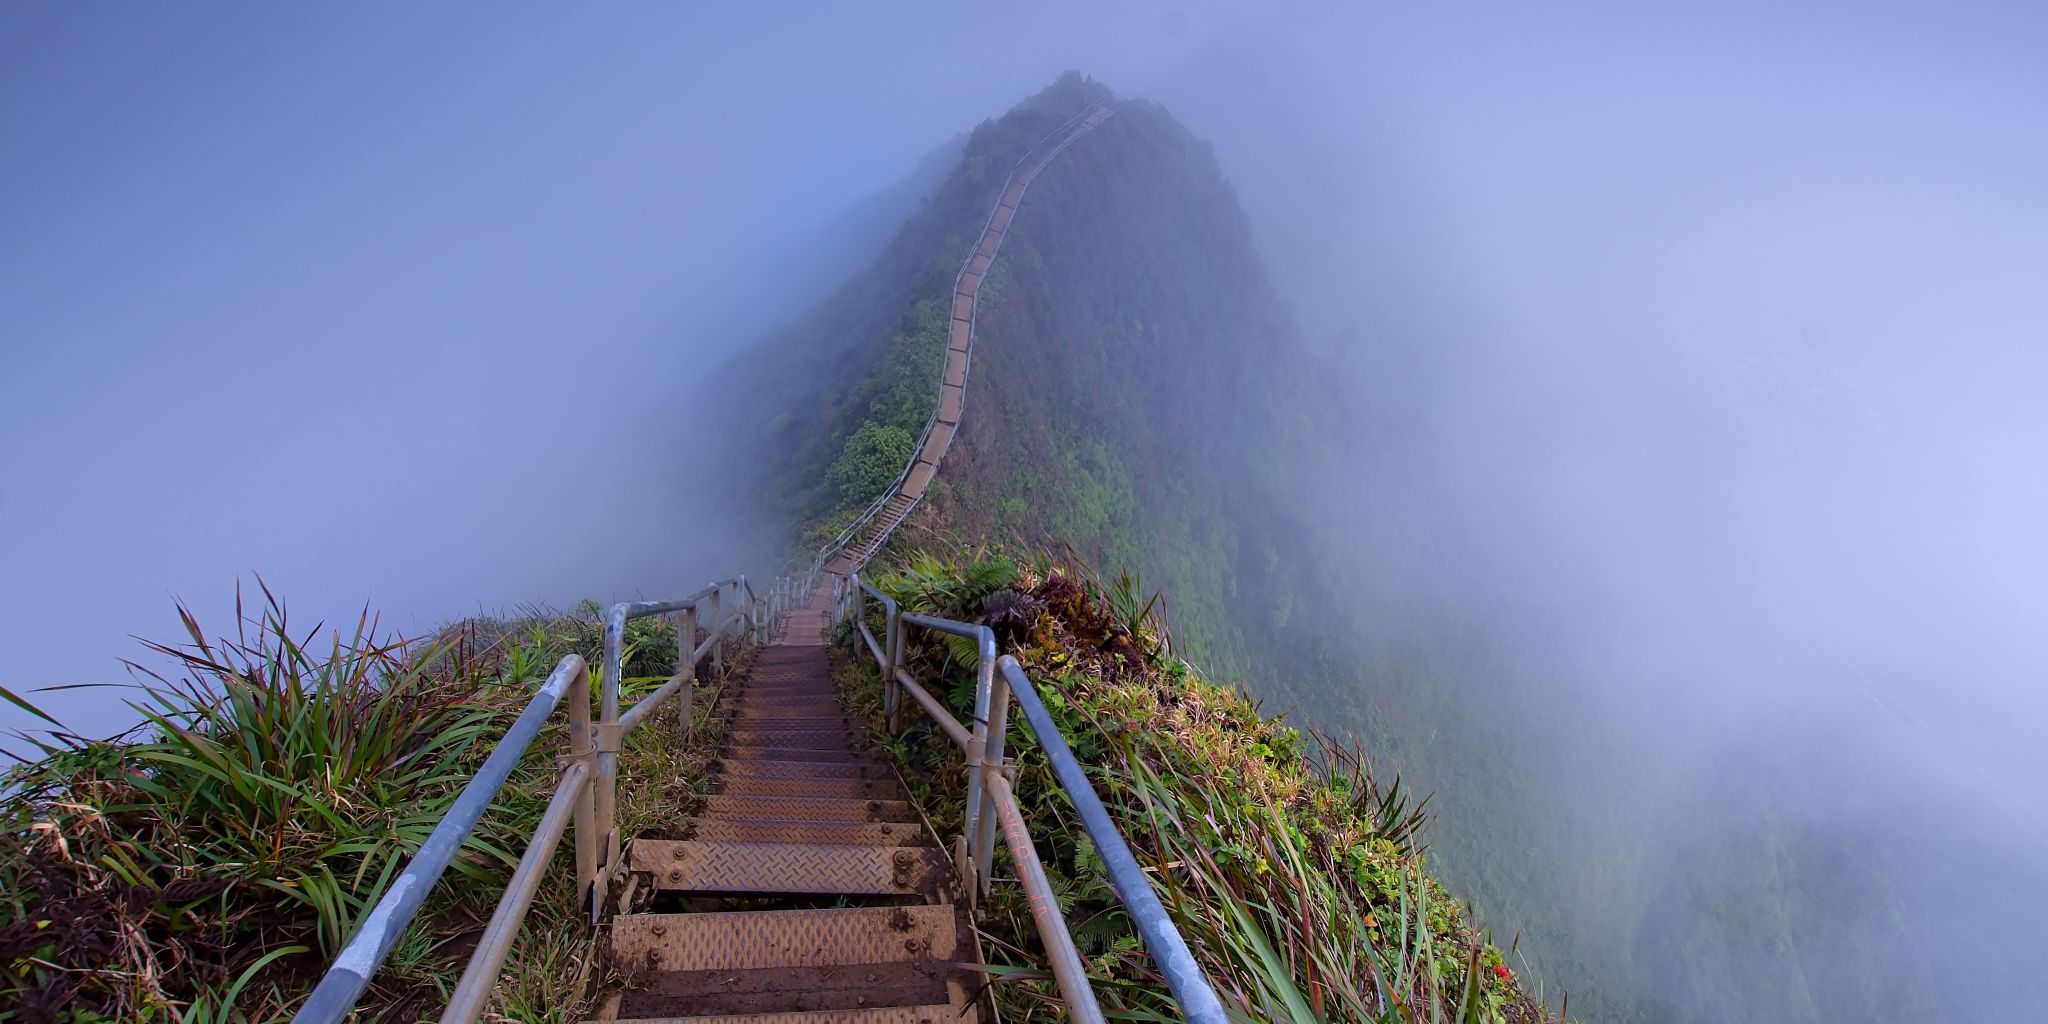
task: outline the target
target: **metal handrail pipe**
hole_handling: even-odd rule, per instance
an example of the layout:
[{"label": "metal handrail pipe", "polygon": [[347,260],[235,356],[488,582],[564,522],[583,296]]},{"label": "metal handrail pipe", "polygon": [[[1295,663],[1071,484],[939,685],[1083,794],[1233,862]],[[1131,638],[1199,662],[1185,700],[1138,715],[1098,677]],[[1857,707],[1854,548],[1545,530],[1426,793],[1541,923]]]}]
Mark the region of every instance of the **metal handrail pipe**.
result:
[{"label": "metal handrail pipe", "polygon": [[928,715],[955,744],[965,751],[971,746],[971,737],[968,729],[950,714],[941,703],[920,685],[905,670],[897,669],[896,681],[924,708]]},{"label": "metal handrail pipe", "polygon": [[574,809],[579,788],[588,781],[590,767],[580,761],[566,768],[537,828],[535,836],[522,857],[440,1019],[441,1024],[474,1024],[501,974],[503,966]]},{"label": "metal handrail pipe", "polygon": [[1045,948],[1045,952],[1071,1019],[1082,1024],[1105,1021],[1084,967],[1007,779],[993,773],[988,782],[988,797],[1013,859],[1030,913]]},{"label": "metal handrail pipe", "polygon": [[1185,1019],[1195,1024],[1229,1024],[1222,1005],[1080,765],[1016,659],[1005,654],[997,663],[1011,691],[1105,866],[1115,890],[1178,1003]]},{"label": "metal handrail pipe", "polygon": [[917,613],[906,612],[901,615],[903,621],[939,632],[980,640],[982,634],[991,632],[988,627],[976,624],[968,623]]},{"label": "metal handrail pipe", "polygon": [[886,668],[886,658],[881,644],[864,621],[857,622],[858,632],[866,643],[871,654],[874,658],[878,668]]},{"label": "metal handrail pipe", "polygon": [[[631,619],[694,609],[700,601],[710,598],[715,611],[718,597],[727,586],[746,583],[742,575],[715,582],[697,592],[680,599],[665,601],[621,602],[613,605],[606,614],[604,628],[604,660],[599,722],[607,725],[618,722],[625,624]],[[616,797],[617,750],[601,750],[597,756],[597,774],[594,782],[596,814],[606,832],[599,842],[601,856],[610,859],[615,837],[611,834]]]},{"label": "metal handrail pipe", "polygon": [[[900,698],[894,683],[899,667],[901,634],[900,607],[896,601],[856,574],[854,578],[859,587],[882,604],[884,612],[885,634],[880,650],[874,650],[883,685],[883,712],[891,730],[894,730]],[[870,631],[866,635],[873,650],[874,638]]]},{"label": "metal handrail pipe", "polygon": [[588,671],[580,656],[568,655],[555,668],[410,861],[366,917],[293,1018],[293,1024],[338,1024],[349,1014],[369,981],[452,859],[498,793],[566,692],[580,680],[579,691],[587,702]]},{"label": "metal handrail pipe", "polygon": [[620,715],[619,724],[621,735],[629,734],[692,680],[683,674],[679,673],[672,677],[661,687],[636,703]]}]

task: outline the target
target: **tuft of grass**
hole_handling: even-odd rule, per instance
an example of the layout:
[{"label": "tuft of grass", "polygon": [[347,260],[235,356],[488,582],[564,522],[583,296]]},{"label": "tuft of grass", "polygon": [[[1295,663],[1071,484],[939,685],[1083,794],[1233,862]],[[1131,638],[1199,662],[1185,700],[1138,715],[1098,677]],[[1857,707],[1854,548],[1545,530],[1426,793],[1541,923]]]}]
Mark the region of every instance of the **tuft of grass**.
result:
[{"label": "tuft of grass", "polygon": [[[269,1021],[286,1019],[368,908],[373,906],[559,659],[572,651],[596,661],[603,628],[593,617],[533,613],[516,620],[470,620],[419,643],[384,635],[366,610],[348,632],[294,631],[282,600],[265,588],[228,636],[213,636],[181,605],[185,643],[146,645],[168,668],[133,665],[136,730],[94,740],[66,730],[21,694],[0,693],[53,727],[29,738],[39,753],[0,778],[0,1021]],[[565,718],[555,716],[450,866],[454,884],[440,884],[365,996],[365,1019],[434,1019],[554,789]],[[564,842],[505,972],[496,1008],[513,1020],[575,1020],[591,973],[590,936],[572,905],[571,844]],[[653,804],[701,761],[665,718],[634,733],[622,755],[621,826],[625,833],[656,816]],[[657,686],[674,669],[675,634],[663,620],[636,620],[627,631],[626,701]]]}]

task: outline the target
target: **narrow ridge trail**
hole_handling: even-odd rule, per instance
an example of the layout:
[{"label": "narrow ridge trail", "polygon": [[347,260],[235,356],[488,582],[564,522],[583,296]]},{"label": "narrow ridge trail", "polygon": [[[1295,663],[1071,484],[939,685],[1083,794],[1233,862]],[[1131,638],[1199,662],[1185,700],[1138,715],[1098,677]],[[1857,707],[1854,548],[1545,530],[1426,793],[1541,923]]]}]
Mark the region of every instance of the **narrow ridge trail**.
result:
[{"label": "narrow ridge trail", "polygon": [[956,278],[951,303],[947,353],[938,407],[914,458],[887,501],[869,514],[873,517],[826,566],[826,572],[843,575],[863,567],[924,496],[956,434],[964,411],[965,385],[971,361],[975,313],[980,290],[1030,184],[1065,149],[1114,116],[1114,108],[1102,104],[1051,133],[1028,152],[1010,176],[978,240]]},{"label": "narrow ridge trail", "polygon": [[[954,862],[911,805],[890,766],[874,757],[864,725],[840,705],[827,650],[832,588],[828,574],[800,609],[791,612],[721,706],[729,731],[698,813],[665,826],[662,838],[634,838],[627,851],[629,870],[648,887],[648,902],[661,912],[623,913],[613,921],[609,952],[620,983],[601,996],[595,1019],[663,1024],[972,1024],[980,1020],[978,954]],[[1067,122],[1033,147],[1014,169],[957,279],[939,407],[918,453],[897,487],[825,570],[843,576],[862,567],[923,496],[957,430],[963,408],[976,298],[1028,186],[1058,153],[1114,114],[1100,105]]]}]

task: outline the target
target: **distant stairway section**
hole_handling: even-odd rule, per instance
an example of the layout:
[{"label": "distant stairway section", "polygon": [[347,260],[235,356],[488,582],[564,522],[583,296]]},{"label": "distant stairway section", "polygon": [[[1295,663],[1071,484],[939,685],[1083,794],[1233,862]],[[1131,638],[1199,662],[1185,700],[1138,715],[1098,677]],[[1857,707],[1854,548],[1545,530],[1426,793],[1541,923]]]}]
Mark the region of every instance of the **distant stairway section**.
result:
[{"label": "distant stairway section", "polygon": [[964,390],[971,357],[978,291],[990,268],[1029,185],[1065,149],[1115,115],[1112,107],[1102,104],[1070,119],[1035,144],[1012,171],[977,243],[957,276],[952,298],[948,348],[938,408],[926,428],[916,455],[893,486],[820,554],[821,569],[842,576],[862,569],[924,496],[957,431],[964,408]]}]

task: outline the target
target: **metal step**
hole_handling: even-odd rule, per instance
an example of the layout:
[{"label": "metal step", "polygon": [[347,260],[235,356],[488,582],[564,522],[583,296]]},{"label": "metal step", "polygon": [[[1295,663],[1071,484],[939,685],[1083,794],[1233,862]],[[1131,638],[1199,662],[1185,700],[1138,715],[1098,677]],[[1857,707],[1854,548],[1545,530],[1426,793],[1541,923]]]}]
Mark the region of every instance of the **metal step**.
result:
[{"label": "metal step", "polygon": [[867,779],[823,779],[811,778],[781,779],[744,776],[733,776],[719,779],[717,792],[730,796],[807,797],[866,799],[902,799],[903,793],[893,777],[875,777]]},{"label": "metal step", "polygon": [[918,845],[931,840],[921,824],[906,822],[822,821],[796,821],[734,818],[685,818],[675,824],[688,838],[701,841],[726,841],[883,846]]},{"label": "metal step", "polygon": [[746,912],[624,915],[614,919],[610,938],[617,960],[640,968],[675,971],[764,969],[867,964],[958,958],[957,909],[949,905]]},{"label": "metal step", "polygon": [[793,746],[769,743],[735,743],[728,745],[722,757],[729,759],[798,761],[817,763],[846,764],[872,763],[873,759],[861,751],[848,749],[844,746],[829,748]]},{"label": "metal step", "polygon": [[[850,1011],[891,1006],[955,1004],[967,1006],[966,992],[975,979],[962,972],[932,960],[842,967],[807,967],[730,971],[663,972],[617,961],[628,985],[618,996],[615,1013],[622,1019],[687,1020],[693,1015],[732,1015],[748,1021],[761,1015],[824,1010]],[[974,1016],[934,1018],[934,1024],[973,1024]]]},{"label": "metal step", "polygon": [[878,821],[909,822],[918,821],[907,802],[900,800],[863,800],[859,799],[732,796],[714,794],[703,797],[702,817],[762,819],[788,821]]},{"label": "metal step", "polygon": [[639,1017],[617,1020],[612,1024],[953,1024],[964,1019],[958,1011],[943,1003],[920,1006],[879,1007],[849,1010],[828,1010],[749,1014],[726,1014],[684,1017]]},{"label": "metal step", "polygon": [[635,842],[631,858],[632,870],[649,872],[657,890],[696,892],[897,895],[921,894],[934,898],[950,866],[944,852],[934,847],[876,847],[841,845],[694,841]]},{"label": "metal step", "polygon": [[735,745],[808,747],[818,749],[850,748],[863,738],[854,730],[842,727],[812,728],[779,728],[757,727],[731,728],[728,734],[728,741]]},{"label": "metal step", "polygon": [[783,779],[851,779],[893,777],[893,773],[881,762],[865,759],[851,760],[841,763],[830,762],[763,760],[732,758],[725,758],[716,763],[715,770],[728,777],[776,778]]}]

